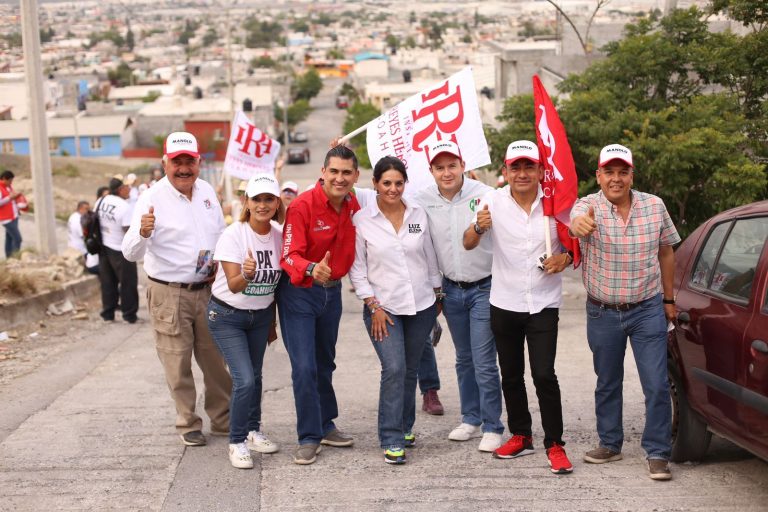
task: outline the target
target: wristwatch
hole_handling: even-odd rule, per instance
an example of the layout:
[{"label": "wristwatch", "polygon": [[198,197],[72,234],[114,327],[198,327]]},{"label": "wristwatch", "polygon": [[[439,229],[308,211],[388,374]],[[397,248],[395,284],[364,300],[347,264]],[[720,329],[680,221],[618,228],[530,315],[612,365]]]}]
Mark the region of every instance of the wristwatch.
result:
[{"label": "wristwatch", "polygon": [[474,225],[474,230],[477,234],[481,235],[485,233],[487,231],[484,229],[480,228],[478,222],[475,222]]},{"label": "wristwatch", "polygon": [[307,266],[307,268],[305,272],[305,276],[310,277],[312,277],[312,272],[314,268],[316,265],[316,263],[312,262]]}]

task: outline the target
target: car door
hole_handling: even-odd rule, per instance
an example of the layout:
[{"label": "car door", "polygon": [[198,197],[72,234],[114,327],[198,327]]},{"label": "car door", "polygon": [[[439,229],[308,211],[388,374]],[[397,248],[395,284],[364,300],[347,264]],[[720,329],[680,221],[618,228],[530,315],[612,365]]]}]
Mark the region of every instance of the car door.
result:
[{"label": "car door", "polygon": [[678,304],[685,304],[686,310],[679,310],[677,336],[681,353],[688,362],[689,370],[686,377],[693,406],[705,413],[713,430],[725,432],[734,440],[750,436],[744,429],[744,420],[755,412],[746,399],[747,381],[745,369],[749,363],[750,351],[745,350],[745,329],[753,317],[757,300],[755,284],[762,248],[765,242],[766,217],[754,217],[722,222],[713,226],[697,257],[687,283],[682,286]]},{"label": "car door", "polygon": [[743,349],[746,355],[746,364],[744,369],[746,386],[745,398],[751,405],[746,411],[745,419],[754,449],[752,449],[768,461],[768,241],[762,249],[762,259],[760,267],[760,272],[754,285],[758,302],[755,307],[755,311],[745,330],[744,345]]}]

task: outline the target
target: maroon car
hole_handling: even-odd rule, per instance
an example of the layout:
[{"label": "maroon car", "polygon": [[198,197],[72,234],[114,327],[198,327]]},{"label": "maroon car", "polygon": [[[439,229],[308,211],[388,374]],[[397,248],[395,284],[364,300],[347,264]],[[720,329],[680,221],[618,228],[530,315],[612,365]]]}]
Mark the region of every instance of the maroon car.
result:
[{"label": "maroon car", "polygon": [[768,275],[768,200],[722,212],[710,219],[692,233],[676,251],[675,287],[677,318],[669,339],[669,364],[673,411],[673,461],[699,460],[705,455],[712,432],[727,439],[768,461]]}]

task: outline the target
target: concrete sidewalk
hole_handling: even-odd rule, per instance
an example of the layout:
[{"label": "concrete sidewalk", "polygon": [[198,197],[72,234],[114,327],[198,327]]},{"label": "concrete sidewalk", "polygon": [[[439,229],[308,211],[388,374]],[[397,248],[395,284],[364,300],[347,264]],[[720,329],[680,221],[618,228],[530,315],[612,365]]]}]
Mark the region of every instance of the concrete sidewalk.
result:
[{"label": "concrete sidewalk", "polygon": [[[115,347],[99,358],[81,358],[82,378],[59,389],[41,389],[52,396],[7,430],[0,444],[0,510],[265,510],[405,510],[414,511],[465,510],[764,510],[768,497],[768,465],[724,441],[715,441],[705,463],[698,465],[673,465],[674,481],[653,483],[647,476],[639,443],[643,422],[642,399],[632,357],[628,353],[625,390],[625,460],[600,467],[581,463],[581,454],[595,444],[593,398],[594,375],[584,336],[583,293],[574,273],[566,278],[567,300],[561,311],[558,371],[563,393],[567,450],[576,468],[572,476],[551,475],[544,453],[535,393],[529,381],[529,405],[534,418],[535,455],[515,460],[496,460],[477,450],[477,439],[464,443],[448,442],[447,435],[460,419],[452,346],[447,330],[437,351],[446,416],[433,418],[419,411],[416,425],[417,447],[409,451],[407,465],[395,467],[384,464],[376,436],[379,363],[363,328],[360,302],[344,289],[344,313],[337,352],[336,387],[340,411],[338,426],[356,438],[354,448],[325,448],[313,466],[296,466],[290,457],[295,444],[295,416],[287,355],[280,341],[269,348],[266,359],[263,415],[266,433],[282,448],[276,455],[255,455],[256,468],[250,471],[231,468],[226,455],[227,438],[209,437],[208,447],[184,449],[173,429],[174,411],[155,352],[149,324],[110,324],[86,341],[104,351],[105,338]],[[21,382],[13,381],[0,391],[0,410],[5,410]],[[58,362],[54,362],[27,378],[43,382]]]}]

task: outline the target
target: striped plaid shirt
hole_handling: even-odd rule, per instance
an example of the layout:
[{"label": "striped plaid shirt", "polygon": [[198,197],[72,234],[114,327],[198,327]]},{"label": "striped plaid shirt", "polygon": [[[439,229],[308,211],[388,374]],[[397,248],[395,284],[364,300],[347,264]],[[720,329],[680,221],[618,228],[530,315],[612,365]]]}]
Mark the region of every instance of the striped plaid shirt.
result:
[{"label": "striped plaid shirt", "polygon": [[587,213],[590,206],[594,207],[597,230],[580,240],[583,260],[582,273],[583,282],[588,294],[599,301],[611,304],[634,303],[647,299],[660,293],[662,289],[658,254],[660,246],[677,244],[681,240],[662,200],[657,196],[632,190],[630,209],[626,224],[618,211],[617,207],[607,200],[601,191],[578,200],[571,211],[571,219]]}]

